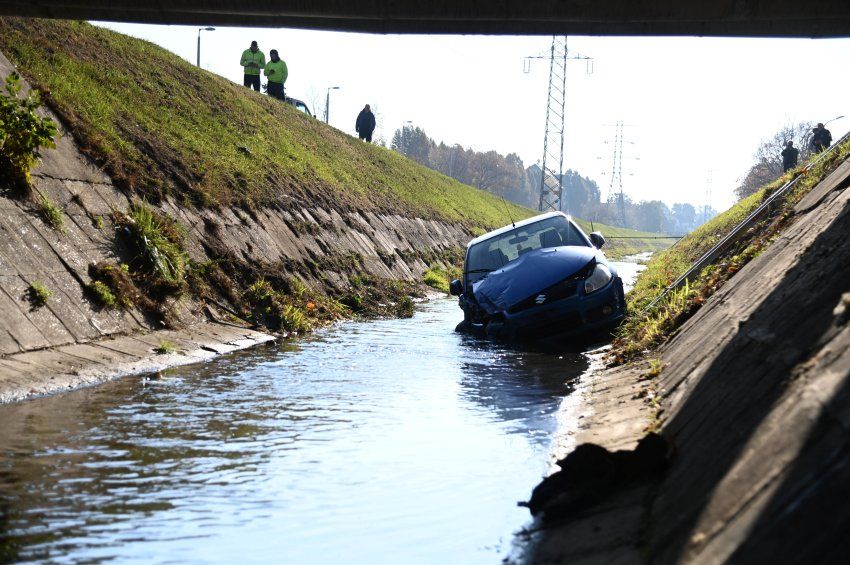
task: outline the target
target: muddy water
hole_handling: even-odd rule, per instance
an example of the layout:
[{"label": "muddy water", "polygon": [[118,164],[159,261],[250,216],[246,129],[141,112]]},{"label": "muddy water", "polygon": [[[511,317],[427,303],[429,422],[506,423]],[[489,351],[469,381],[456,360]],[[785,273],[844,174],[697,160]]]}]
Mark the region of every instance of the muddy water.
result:
[{"label": "muddy water", "polygon": [[[297,342],[235,354],[211,363],[172,370],[157,380],[129,378],[95,388],[0,408],[0,561],[181,561],[317,563],[496,563],[509,549],[513,533],[529,520],[526,510],[516,506],[547,470],[560,405],[570,392],[569,381],[588,368],[584,355],[518,351],[452,333],[459,314],[455,301],[445,299],[424,304],[413,319],[343,324]],[[621,265],[621,274],[628,275],[633,266]]]}]

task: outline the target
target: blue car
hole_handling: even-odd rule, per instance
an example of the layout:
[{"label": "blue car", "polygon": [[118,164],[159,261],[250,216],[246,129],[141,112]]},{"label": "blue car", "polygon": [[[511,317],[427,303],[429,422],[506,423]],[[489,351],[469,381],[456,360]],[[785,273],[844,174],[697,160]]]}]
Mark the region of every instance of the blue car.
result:
[{"label": "blue car", "polygon": [[576,336],[595,335],[609,331],[619,324],[626,312],[622,280],[600,250],[606,241],[599,232],[592,232],[589,237],[563,212],[550,212],[510,225],[477,237],[468,244],[462,280],[453,280],[450,286],[451,293],[459,297],[459,304],[464,313],[464,319],[456,329],[495,338],[518,341],[529,340],[547,340]]}]

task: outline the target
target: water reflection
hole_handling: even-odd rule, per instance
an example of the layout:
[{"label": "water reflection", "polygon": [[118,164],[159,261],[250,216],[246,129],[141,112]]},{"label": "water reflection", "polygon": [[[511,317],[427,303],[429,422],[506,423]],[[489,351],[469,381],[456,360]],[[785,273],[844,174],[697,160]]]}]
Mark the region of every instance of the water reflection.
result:
[{"label": "water reflection", "polygon": [[105,560],[324,563],[372,563],[495,562],[508,549],[512,533],[527,521],[527,511],[515,506],[547,470],[550,439],[561,399],[570,392],[569,380],[587,368],[584,356],[512,349],[453,333],[459,314],[455,301],[441,300],[426,304],[414,319],[342,324],[300,342],[236,353],[209,363],[169,371],[159,380],[130,378],[60,396],[0,408],[0,561],[101,561]]}]

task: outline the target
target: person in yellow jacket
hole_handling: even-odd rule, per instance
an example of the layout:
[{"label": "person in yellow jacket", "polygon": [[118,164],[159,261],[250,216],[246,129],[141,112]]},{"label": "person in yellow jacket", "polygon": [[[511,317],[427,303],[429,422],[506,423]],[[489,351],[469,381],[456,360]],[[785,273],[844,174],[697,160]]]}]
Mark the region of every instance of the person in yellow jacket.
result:
[{"label": "person in yellow jacket", "polygon": [[288,70],[285,62],[279,58],[277,50],[272,49],[270,52],[270,61],[265,65],[264,74],[268,78],[267,91],[268,95],[277,98],[281,100],[285,100],[284,88],[284,84],[288,76]]},{"label": "person in yellow jacket", "polygon": [[260,92],[260,71],[265,68],[266,63],[265,56],[263,52],[259,50],[257,41],[252,41],[250,48],[245,50],[242,55],[240,63],[244,68],[244,81],[243,83],[245,87],[253,87],[255,91]]}]

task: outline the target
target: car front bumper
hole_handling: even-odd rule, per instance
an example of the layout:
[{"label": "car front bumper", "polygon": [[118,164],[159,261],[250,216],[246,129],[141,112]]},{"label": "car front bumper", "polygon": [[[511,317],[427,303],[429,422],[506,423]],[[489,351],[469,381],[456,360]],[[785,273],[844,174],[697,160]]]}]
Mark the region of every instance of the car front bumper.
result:
[{"label": "car front bumper", "polygon": [[588,295],[583,294],[583,290],[579,290],[577,294],[551,303],[529,308],[513,314],[503,313],[491,320],[486,329],[487,335],[501,339],[524,341],[559,339],[609,331],[618,325],[625,316],[625,304],[622,280],[615,276],[606,288]]}]

